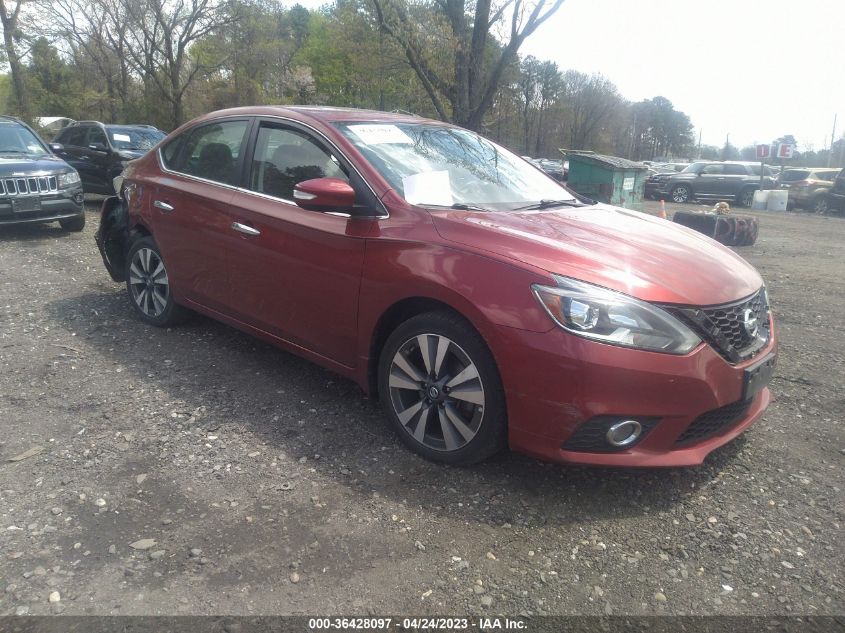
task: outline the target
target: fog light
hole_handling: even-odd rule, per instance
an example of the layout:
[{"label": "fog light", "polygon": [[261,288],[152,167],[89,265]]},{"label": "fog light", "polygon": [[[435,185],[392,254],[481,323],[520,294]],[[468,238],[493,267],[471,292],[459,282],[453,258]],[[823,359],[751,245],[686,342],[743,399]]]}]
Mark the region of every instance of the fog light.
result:
[{"label": "fog light", "polygon": [[74,197],[75,202],[78,204],[82,204],[84,200],[84,195],[81,193],[77,193]]},{"label": "fog light", "polygon": [[618,447],[622,447],[630,445],[636,441],[640,436],[642,431],[642,426],[637,420],[626,420],[613,424],[608,430],[606,436],[607,441],[612,445]]}]

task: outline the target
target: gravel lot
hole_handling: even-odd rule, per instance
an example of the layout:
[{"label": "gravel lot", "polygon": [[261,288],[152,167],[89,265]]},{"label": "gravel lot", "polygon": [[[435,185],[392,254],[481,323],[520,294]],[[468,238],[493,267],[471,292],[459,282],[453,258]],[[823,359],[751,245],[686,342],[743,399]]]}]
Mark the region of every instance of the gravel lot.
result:
[{"label": "gravel lot", "polygon": [[225,326],[198,316],[182,327],[159,331],[144,325],[132,314],[122,287],[110,281],[92,239],[98,214],[92,203],[85,233],[65,234],[52,225],[0,229],[0,569],[0,614],[327,614],[845,614],[845,549],[842,536],[845,477],[845,335],[845,219],[796,214],[761,214],[758,245],[740,250],[767,278],[779,328],[781,357],[772,388],[775,400],[763,420],[698,468],[636,471],[569,468],[506,454],[470,470],[429,464],[405,450],[384,423],[380,411],[353,384]]}]

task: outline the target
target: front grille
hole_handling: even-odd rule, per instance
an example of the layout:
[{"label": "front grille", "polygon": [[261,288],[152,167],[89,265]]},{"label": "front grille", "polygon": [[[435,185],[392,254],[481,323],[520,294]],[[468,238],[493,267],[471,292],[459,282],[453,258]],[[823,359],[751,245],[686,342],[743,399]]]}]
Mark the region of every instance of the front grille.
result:
[{"label": "front grille", "polygon": [[693,444],[708,438],[717,434],[743,419],[751,406],[752,400],[744,400],[735,402],[702,414],[692,422],[676,440],[675,445],[679,446]]},{"label": "front grille", "polygon": [[25,195],[35,195],[49,193],[54,193],[58,191],[58,187],[57,176],[44,176],[20,178],[9,178],[0,180],[0,195],[10,196]]},{"label": "front grille", "polygon": [[688,324],[723,357],[730,362],[737,363],[751,358],[767,345],[770,338],[770,328],[769,307],[766,292],[763,288],[751,297],[731,304],[704,308],[680,308],[667,306],[667,310],[678,316]]}]

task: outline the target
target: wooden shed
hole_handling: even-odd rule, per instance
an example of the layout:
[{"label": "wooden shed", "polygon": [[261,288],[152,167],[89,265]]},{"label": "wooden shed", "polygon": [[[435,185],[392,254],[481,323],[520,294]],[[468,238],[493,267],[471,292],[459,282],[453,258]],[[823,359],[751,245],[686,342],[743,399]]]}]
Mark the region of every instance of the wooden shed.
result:
[{"label": "wooden shed", "polygon": [[569,162],[568,185],[578,193],[601,202],[629,208],[642,202],[645,181],[647,176],[647,168],[644,164],[617,157],[581,151],[560,150]]}]

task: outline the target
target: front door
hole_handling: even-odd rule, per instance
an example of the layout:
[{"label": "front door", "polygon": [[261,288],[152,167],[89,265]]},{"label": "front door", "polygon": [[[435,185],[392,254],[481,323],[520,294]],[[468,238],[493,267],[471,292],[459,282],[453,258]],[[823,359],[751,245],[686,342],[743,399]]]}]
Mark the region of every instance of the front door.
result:
[{"label": "front door", "polygon": [[176,296],[221,312],[228,312],[233,300],[229,291],[227,250],[234,239],[231,227],[229,204],[240,180],[244,150],[252,122],[248,117],[202,125],[175,140],[162,151],[165,170],[152,184],[147,193],[154,235],[166,263],[172,287]]},{"label": "front door", "polygon": [[704,167],[695,181],[694,186],[695,194],[703,196],[709,196],[720,195],[723,188],[725,179],[724,172],[724,168],[722,164],[709,164]]},{"label": "front door", "polygon": [[[342,178],[350,181],[361,199],[371,195],[359,178],[328,146],[309,131],[278,122],[263,121],[254,135],[252,158],[245,188],[235,193],[231,202],[232,222],[237,225],[239,238],[231,248],[230,283],[233,294],[237,295],[237,318],[253,326],[347,366],[354,366],[356,352],[358,299],[366,236],[372,227],[373,220],[304,210],[294,203],[293,188],[297,182],[320,177]],[[373,197],[368,203],[377,204]]]}]

